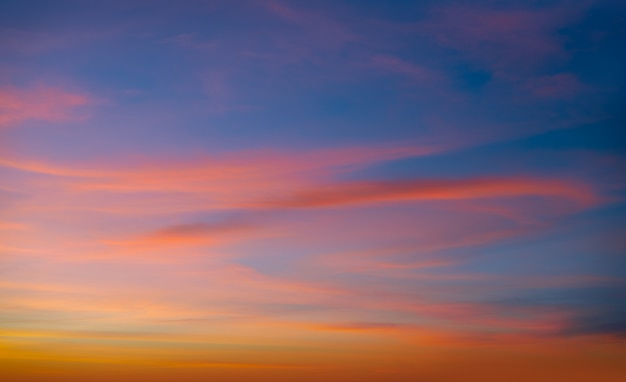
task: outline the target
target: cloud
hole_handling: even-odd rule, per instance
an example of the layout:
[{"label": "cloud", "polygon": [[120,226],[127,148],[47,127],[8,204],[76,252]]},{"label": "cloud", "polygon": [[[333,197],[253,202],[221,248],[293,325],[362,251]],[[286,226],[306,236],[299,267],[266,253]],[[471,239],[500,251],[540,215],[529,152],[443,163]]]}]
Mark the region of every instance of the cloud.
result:
[{"label": "cloud", "polygon": [[77,108],[91,103],[90,98],[84,95],[76,93],[71,93],[59,88],[39,86],[41,87],[26,89],[21,89],[10,87],[0,88],[0,127],[12,127],[29,120],[39,120],[49,122],[61,122],[73,120],[79,116],[76,114]]},{"label": "cloud", "polygon": [[139,245],[158,246],[173,244],[201,244],[206,245],[231,239],[236,239],[240,233],[250,231],[253,227],[249,224],[238,221],[224,221],[215,223],[195,223],[171,226],[125,241],[107,241],[107,244],[131,246]]},{"label": "cloud", "polygon": [[245,112],[253,110],[255,108],[240,103],[235,95],[230,77],[228,71],[209,71],[202,76],[202,80],[204,92],[207,98],[207,106],[203,109],[210,113],[217,114],[225,114],[233,112]]},{"label": "cloud", "polygon": [[467,53],[471,58],[480,62],[497,71],[504,71],[510,74],[512,70],[519,72],[542,65],[547,59],[566,58],[566,52],[562,41],[558,34],[558,29],[568,24],[580,15],[582,2],[565,6],[557,6],[541,8],[520,7],[502,8],[491,8],[480,5],[454,5],[434,7],[429,19],[417,28],[444,46]]},{"label": "cloud", "polygon": [[0,165],[6,167],[39,174],[91,178],[125,178],[129,180],[151,176],[168,176],[176,174],[181,178],[191,178],[196,179],[202,175],[209,176],[220,174],[224,177],[235,176],[247,176],[249,171],[265,170],[262,174],[285,174],[301,172],[313,173],[333,169],[345,170],[362,167],[378,162],[425,155],[430,155],[443,151],[444,147],[389,144],[376,146],[360,146],[296,151],[284,150],[258,150],[242,151],[182,160],[175,158],[148,158],[140,163],[129,158],[121,165],[121,161],[109,163],[93,163],[89,165],[61,165],[49,162],[15,158],[0,158]]},{"label": "cloud", "polygon": [[594,204],[597,199],[587,185],[561,181],[527,178],[475,178],[477,179],[427,180],[413,180],[345,183],[300,192],[290,197],[267,202],[266,207],[301,208],[330,207],[359,204],[368,204],[433,200],[473,199],[533,196],[562,198],[584,205]]},{"label": "cloud", "polygon": [[18,223],[7,221],[1,221],[0,219],[0,231],[8,230],[9,231],[19,231],[27,229],[27,225],[22,223]]},{"label": "cloud", "polygon": [[379,147],[352,147],[310,150],[298,152],[270,150],[248,151],[219,155],[183,159],[171,158],[147,158],[143,160],[119,158],[115,161],[67,165],[44,161],[37,161],[5,157],[0,159],[0,166],[24,172],[27,177],[19,182],[22,189],[26,183],[40,191],[34,199],[29,199],[31,208],[54,209],[78,209],[126,214],[141,213],[152,214],[218,209],[247,208],[251,202],[295,191],[304,187],[310,187],[324,179],[379,162],[436,153],[438,148],[425,148],[405,146],[381,146]]},{"label": "cloud", "polygon": [[394,56],[386,55],[376,55],[371,58],[370,63],[372,67],[384,70],[393,73],[401,74],[420,82],[430,82],[434,81],[441,82],[442,78],[440,74],[433,71],[425,67],[406,61]]},{"label": "cloud", "polygon": [[599,285],[580,287],[558,293],[553,300],[548,302],[568,308],[572,313],[569,319],[562,329],[560,334],[566,336],[607,335],[626,339],[626,304],[624,300],[626,296],[626,278],[620,278],[612,282]]},{"label": "cloud", "polygon": [[214,41],[202,41],[199,37],[198,33],[181,33],[183,34],[178,34],[163,40],[164,43],[169,43],[174,44],[183,48],[190,49],[197,51],[206,52],[211,52],[215,50],[220,45]]},{"label": "cloud", "polygon": [[537,333],[546,336],[569,337],[594,336],[609,336],[622,337],[626,336],[626,323],[625,318],[626,306],[623,302],[624,296],[624,278],[609,278],[605,277],[565,275],[561,276],[520,278],[520,282],[527,287],[520,285],[503,298],[497,300],[485,302],[485,306],[490,306],[494,312],[534,312],[551,314],[558,318],[553,326],[542,332]]},{"label": "cloud", "polygon": [[563,335],[610,335],[622,338],[626,338],[626,308],[624,304],[605,309],[602,311],[597,311],[591,314],[586,314],[571,320],[569,324],[563,331]]},{"label": "cloud", "polygon": [[[360,242],[378,246],[402,242],[408,249],[400,253],[435,253],[448,250],[483,246],[547,228],[557,218],[578,210],[596,205],[604,200],[592,186],[583,182],[533,177],[483,177],[455,179],[422,179],[348,182],[336,180],[339,175],[375,163],[436,152],[435,149],[396,146],[352,147],[295,152],[281,151],[252,151],[183,160],[171,160],[160,158],[115,162],[100,162],[66,165],[46,162],[9,159],[0,160],[0,164],[24,173],[14,179],[17,187],[35,190],[13,205],[17,213],[45,219],[56,219],[57,214],[64,213],[64,219],[127,219],[105,230],[94,228],[88,250],[57,249],[70,257],[143,257],[152,254],[155,258],[169,256],[177,245],[223,249],[260,239],[299,240],[314,248],[325,245]],[[337,263],[364,268],[364,272],[374,273],[381,269],[388,274],[399,268],[407,271],[425,266],[424,259],[399,258],[364,262],[354,257]],[[390,214],[383,219],[370,219],[371,211],[359,207],[382,207],[400,203],[413,204],[412,208],[424,208],[418,219]],[[332,213],[336,207],[354,207],[348,215],[312,219],[313,214]],[[234,213],[242,219],[221,221],[220,213]],[[289,216],[307,213],[306,219],[291,221]],[[467,203],[482,203],[484,208],[468,209]],[[40,243],[30,239],[27,248],[44,244],[43,238]],[[433,259],[432,264],[442,264],[441,259]],[[167,217],[166,221],[145,220]],[[198,213],[219,215],[199,217]],[[394,223],[376,224],[385,220]]]},{"label": "cloud", "polygon": [[565,99],[577,96],[583,88],[583,86],[579,79],[574,75],[570,73],[560,73],[555,75],[538,77],[528,81],[526,86],[527,90],[537,97],[542,98],[550,98]]},{"label": "cloud", "polygon": [[[88,324],[97,324],[98,319],[104,316],[110,323],[143,323],[149,326],[169,322],[173,325],[186,325],[195,320],[200,326],[212,321],[215,325],[236,325],[238,320],[254,323],[275,316],[276,312],[269,308],[279,305],[301,304],[305,301],[321,307],[345,295],[344,291],[321,284],[279,278],[266,275],[246,266],[218,262],[190,267],[187,258],[179,257],[179,262],[155,267],[148,267],[144,264],[114,263],[100,263],[100,269],[109,271],[87,277],[65,277],[62,284],[46,281],[56,279],[47,272],[39,273],[44,280],[31,281],[34,277],[30,274],[27,280],[12,281],[6,277],[0,284],[0,293],[6,296],[0,307],[5,312],[4,321],[8,329],[23,324],[36,324],[38,329],[62,326],[64,317],[70,314]],[[89,269],[96,264],[63,263],[50,268],[61,266],[74,270]]]},{"label": "cloud", "polygon": [[332,49],[342,47],[344,44],[358,40],[358,36],[344,25],[322,13],[311,10],[298,9],[287,5],[283,2],[273,0],[262,3],[264,7],[275,15],[291,24],[299,26],[313,45],[318,49]]},{"label": "cloud", "polygon": [[[269,34],[270,38],[264,46],[257,44],[253,46],[249,46],[247,54],[251,57],[268,59],[270,67],[283,69],[288,66],[303,64],[308,65],[312,63],[330,70],[337,70],[343,60],[336,58],[334,54],[348,49],[348,47],[362,42],[362,38],[347,25],[341,22],[327,12],[309,7],[293,6],[287,2],[271,0],[257,3],[259,7],[284,23],[275,23],[263,34]],[[306,80],[309,76],[303,77],[299,76],[293,79]],[[312,73],[317,77],[321,74]]]}]

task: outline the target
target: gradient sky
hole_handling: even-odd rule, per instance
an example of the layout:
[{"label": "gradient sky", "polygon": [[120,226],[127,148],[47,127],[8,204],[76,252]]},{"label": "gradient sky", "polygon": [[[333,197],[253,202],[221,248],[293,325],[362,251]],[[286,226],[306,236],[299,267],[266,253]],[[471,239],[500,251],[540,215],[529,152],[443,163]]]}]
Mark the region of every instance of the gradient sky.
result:
[{"label": "gradient sky", "polygon": [[620,0],[419,1],[403,0],[204,0],[155,1],[1,0],[0,11],[0,379],[7,381],[215,380],[220,381],[623,381],[626,376],[626,242],[625,73],[626,5]]}]

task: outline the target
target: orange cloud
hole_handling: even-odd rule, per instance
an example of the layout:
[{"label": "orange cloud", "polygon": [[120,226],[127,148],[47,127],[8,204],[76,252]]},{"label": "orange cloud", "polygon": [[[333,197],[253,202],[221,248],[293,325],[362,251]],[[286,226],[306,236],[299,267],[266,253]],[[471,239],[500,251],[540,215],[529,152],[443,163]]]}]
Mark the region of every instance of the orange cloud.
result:
[{"label": "orange cloud", "polygon": [[221,241],[230,238],[238,238],[237,234],[243,231],[248,231],[253,228],[250,224],[234,221],[226,221],[209,224],[210,223],[195,223],[170,226],[126,241],[114,242],[108,242],[109,244],[128,245],[157,245],[180,244],[201,244],[205,245]]},{"label": "orange cloud", "polygon": [[7,88],[0,88],[0,127],[9,127],[14,126],[29,120],[41,120],[51,122],[60,122],[74,119],[76,116],[74,112],[76,108],[90,103],[90,99],[84,95],[68,92],[58,88],[41,86],[36,88],[29,89]]},{"label": "orange cloud", "polygon": [[22,230],[26,229],[26,225],[21,223],[17,223],[5,221],[0,221],[0,231],[5,230],[13,231],[18,230]]}]

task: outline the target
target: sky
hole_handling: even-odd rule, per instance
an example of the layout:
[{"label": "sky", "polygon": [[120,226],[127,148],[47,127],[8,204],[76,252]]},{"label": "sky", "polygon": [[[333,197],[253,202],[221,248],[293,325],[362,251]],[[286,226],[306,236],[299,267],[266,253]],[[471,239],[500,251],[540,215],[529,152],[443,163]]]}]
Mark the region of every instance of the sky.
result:
[{"label": "sky", "polygon": [[0,7],[0,378],[4,381],[390,381],[623,381],[626,376],[626,241],[626,136],[624,132],[626,5],[620,0],[390,0],[115,0],[95,2],[72,0],[1,0]]}]

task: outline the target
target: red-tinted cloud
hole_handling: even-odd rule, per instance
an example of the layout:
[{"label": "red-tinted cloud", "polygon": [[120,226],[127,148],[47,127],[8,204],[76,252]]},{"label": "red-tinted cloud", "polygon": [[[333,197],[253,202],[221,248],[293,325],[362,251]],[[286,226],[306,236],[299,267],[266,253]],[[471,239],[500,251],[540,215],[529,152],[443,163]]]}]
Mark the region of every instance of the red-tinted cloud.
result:
[{"label": "red-tinted cloud", "polygon": [[71,120],[77,117],[76,110],[79,107],[84,106],[91,102],[88,96],[80,94],[68,92],[62,89],[50,87],[39,87],[29,89],[7,88],[0,88],[0,127],[11,127],[30,120],[38,120],[50,122],[61,122]]},{"label": "red-tinted cloud", "polygon": [[301,192],[292,196],[266,203],[271,207],[300,208],[328,207],[357,204],[366,204],[392,202],[456,199],[474,199],[530,196],[553,197],[566,199],[585,205],[590,204],[596,201],[596,197],[587,185],[542,179],[523,178],[480,178],[476,179],[446,180],[418,180],[375,182],[360,182],[331,185]]}]

